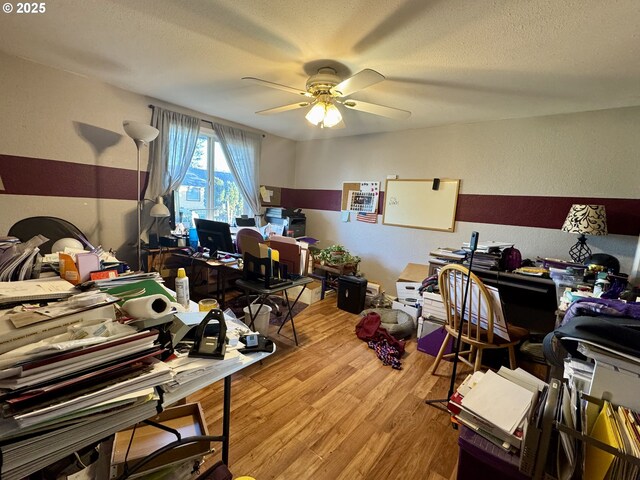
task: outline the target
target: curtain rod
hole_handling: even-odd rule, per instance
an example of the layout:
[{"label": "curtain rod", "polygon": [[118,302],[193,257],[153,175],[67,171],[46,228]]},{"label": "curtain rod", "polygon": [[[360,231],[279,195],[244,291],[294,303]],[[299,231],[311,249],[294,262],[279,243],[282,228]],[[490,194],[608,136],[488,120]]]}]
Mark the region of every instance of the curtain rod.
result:
[{"label": "curtain rod", "polygon": [[[214,128],[213,121],[211,120],[199,118],[200,121],[203,122],[208,123],[210,124],[212,128]],[[154,109],[152,108],[156,108],[156,106],[152,104],[149,104],[148,107],[149,108]],[[266,134],[262,133],[261,136],[264,138],[266,138]],[[224,123],[223,121],[222,123]],[[230,124],[229,126],[231,126]]]}]

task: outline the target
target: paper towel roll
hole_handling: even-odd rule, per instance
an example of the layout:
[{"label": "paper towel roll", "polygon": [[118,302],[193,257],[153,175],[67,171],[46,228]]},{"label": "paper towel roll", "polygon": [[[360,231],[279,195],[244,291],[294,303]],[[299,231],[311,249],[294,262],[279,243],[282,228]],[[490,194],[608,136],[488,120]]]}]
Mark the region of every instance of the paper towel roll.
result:
[{"label": "paper towel roll", "polygon": [[169,313],[171,309],[171,305],[168,298],[160,294],[157,294],[128,300],[121,306],[132,318],[157,318]]}]

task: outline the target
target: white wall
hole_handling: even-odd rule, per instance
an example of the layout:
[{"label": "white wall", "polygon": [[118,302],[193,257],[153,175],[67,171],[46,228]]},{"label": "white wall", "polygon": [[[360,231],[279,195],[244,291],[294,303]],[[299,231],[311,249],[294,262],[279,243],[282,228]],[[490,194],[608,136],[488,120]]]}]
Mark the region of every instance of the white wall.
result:
[{"label": "white wall", "polygon": [[[462,194],[598,197],[640,199],[640,163],[637,156],[640,151],[640,107],[583,113],[440,127],[382,134],[303,142],[297,144],[296,165],[296,188],[341,190],[343,181],[380,181],[383,188],[386,176],[393,174],[403,178],[460,178]],[[407,262],[427,263],[429,249],[446,246],[458,247],[469,238],[471,231],[478,230],[481,239],[515,242],[525,258],[545,257],[568,258],[568,250],[577,238],[560,230],[457,222],[455,232],[449,233],[355,222],[341,223],[339,212],[308,211],[307,234],[322,239],[322,246],[340,242],[363,259],[362,270],[370,279],[381,282],[389,292],[395,292],[394,280]],[[637,241],[636,236],[610,235],[605,237],[589,237],[588,242],[594,252],[606,252],[618,257],[624,271],[631,272]]]},{"label": "white wall", "polygon": [[[159,101],[113,87],[98,81],[47,67],[0,53],[0,133],[0,154],[48,159],[136,170],[136,147],[122,129],[122,120],[133,120],[149,123],[151,115],[150,103],[174,108]],[[121,200],[21,195],[3,195],[0,190],[0,233],[6,233],[13,223],[25,217],[40,215],[61,217],[73,223],[89,236],[92,242],[117,250],[120,258],[133,262],[135,257],[136,207],[135,200]],[[261,183],[274,184],[276,176],[292,187],[295,151],[293,142],[270,135],[264,139],[261,163]],[[99,147],[84,139],[87,129],[102,140]],[[176,106],[174,109],[206,119],[217,120]],[[146,171],[148,148],[142,149],[142,169]],[[30,172],[34,175],[46,175],[46,172]]]}]

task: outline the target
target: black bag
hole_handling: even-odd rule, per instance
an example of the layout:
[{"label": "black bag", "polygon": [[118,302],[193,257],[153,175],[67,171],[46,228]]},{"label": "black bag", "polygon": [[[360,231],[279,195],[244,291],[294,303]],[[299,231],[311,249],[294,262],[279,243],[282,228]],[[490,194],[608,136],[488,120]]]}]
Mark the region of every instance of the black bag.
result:
[{"label": "black bag", "polygon": [[519,250],[513,247],[510,247],[503,250],[501,255],[500,264],[500,269],[504,271],[512,271],[520,267],[522,263],[522,258],[521,254]]}]

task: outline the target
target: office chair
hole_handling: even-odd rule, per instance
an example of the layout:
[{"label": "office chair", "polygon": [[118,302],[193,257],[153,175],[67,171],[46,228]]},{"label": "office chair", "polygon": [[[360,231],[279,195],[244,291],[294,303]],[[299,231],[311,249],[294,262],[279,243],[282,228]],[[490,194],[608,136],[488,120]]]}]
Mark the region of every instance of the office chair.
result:
[{"label": "office chair", "polygon": [[42,216],[30,217],[18,221],[8,230],[8,235],[16,237],[24,243],[40,233],[49,240],[40,246],[40,254],[46,254],[51,253],[51,246],[58,240],[62,238],[73,238],[79,240],[85,247],[94,248],[84,234],[73,224],[65,220],[55,217]]},{"label": "office chair", "polygon": [[457,352],[458,359],[471,367],[476,371],[481,368],[483,351],[487,349],[508,349],[510,368],[516,369],[515,346],[530,333],[522,327],[507,325],[509,341],[496,335],[495,331],[498,326],[495,321],[497,315],[502,315],[502,306],[496,303],[486,286],[477,276],[462,265],[452,264],[441,268],[439,275],[439,284],[447,319],[445,327],[447,333],[431,370],[431,374],[435,374],[442,358],[452,358],[456,353],[444,354],[450,341],[455,341],[458,336],[464,291],[467,279],[470,283],[467,304],[464,317],[465,323],[462,330],[460,349],[467,346],[467,350]]},{"label": "office chair", "polygon": [[237,253],[242,253],[246,250],[248,246],[259,243],[263,241],[263,236],[258,231],[251,228],[242,228],[237,231],[236,236],[236,245]]}]

